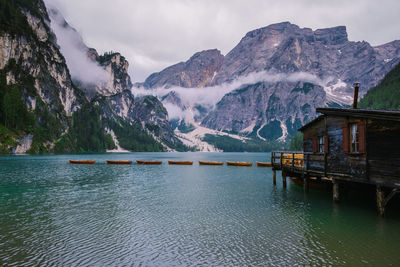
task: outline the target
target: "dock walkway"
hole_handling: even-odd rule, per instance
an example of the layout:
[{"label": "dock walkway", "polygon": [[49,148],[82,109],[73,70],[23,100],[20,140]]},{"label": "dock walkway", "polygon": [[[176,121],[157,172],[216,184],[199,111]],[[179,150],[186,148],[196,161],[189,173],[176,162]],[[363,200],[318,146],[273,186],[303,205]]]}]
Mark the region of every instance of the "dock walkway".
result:
[{"label": "dock walkway", "polygon": [[391,181],[380,182],[378,183],[363,176],[364,175],[358,176],[357,173],[351,173],[352,170],[344,170],[341,172],[336,172],[330,171],[330,167],[326,152],[323,154],[317,154],[309,152],[289,151],[273,151],[271,154],[271,159],[273,174],[273,182],[276,186],[276,171],[282,171],[282,183],[284,188],[287,188],[287,177],[290,177],[302,180],[305,194],[309,191],[310,180],[319,183],[331,183],[332,185],[333,200],[338,203],[340,198],[339,189],[339,184],[352,183],[375,185],[377,189],[377,203],[378,213],[382,216],[384,216],[386,204],[398,193],[400,193],[400,184],[396,184]]}]

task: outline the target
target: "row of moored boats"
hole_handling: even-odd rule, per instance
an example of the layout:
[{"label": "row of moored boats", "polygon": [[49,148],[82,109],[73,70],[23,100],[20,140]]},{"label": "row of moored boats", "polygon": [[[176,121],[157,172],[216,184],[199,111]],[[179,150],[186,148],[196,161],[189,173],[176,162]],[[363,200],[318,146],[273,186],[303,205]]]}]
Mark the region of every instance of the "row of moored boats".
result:
[{"label": "row of moored boats", "polygon": [[[249,167],[253,166],[253,162],[230,161],[226,161],[226,165],[229,166],[242,166]],[[132,164],[132,161],[126,160],[107,160],[106,162],[107,164],[116,165],[128,165]],[[135,164],[142,165],[160,165],[164,162],[160,161],[137,160]],[[209,165],[220,166],[224,165],[224,162],[218,161],[199,161],[199,165]],[[95,164],[96,162],[92,160],[69,160],[70,165],[71,164]],[[168,161],[168,164],[173,165],[193,165],[193,161]],[[257,162],[257,166],[260,167],[272,167],[272,164],[269,162]]]}]

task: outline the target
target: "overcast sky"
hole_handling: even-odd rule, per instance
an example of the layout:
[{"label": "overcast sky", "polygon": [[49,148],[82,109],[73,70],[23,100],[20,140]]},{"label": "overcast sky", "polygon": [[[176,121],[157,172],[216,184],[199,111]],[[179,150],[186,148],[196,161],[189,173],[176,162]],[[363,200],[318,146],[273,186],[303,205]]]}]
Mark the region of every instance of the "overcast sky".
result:
[{"label": "overcast sky", "polygon": [[119,52],[127,58],[130,63],[130,72],[133,82],[142,81],[153,72],[157,72],[170,65],[186,60],[196,52],[209,49],[217,48],[225,55],[234,47],[247,32],[271,24],[285,21],[289,21],[300,26],[315,29],[346,25],[350,41],[367,41],[374,45],[379,45],[393,40],[400,39],[400,0],[239,0],[45,0],[46,3],[51,3],[59,9],[69,23],[80,32],[86,44],[90,47],[96,48],[99,53],[113,50]]}]

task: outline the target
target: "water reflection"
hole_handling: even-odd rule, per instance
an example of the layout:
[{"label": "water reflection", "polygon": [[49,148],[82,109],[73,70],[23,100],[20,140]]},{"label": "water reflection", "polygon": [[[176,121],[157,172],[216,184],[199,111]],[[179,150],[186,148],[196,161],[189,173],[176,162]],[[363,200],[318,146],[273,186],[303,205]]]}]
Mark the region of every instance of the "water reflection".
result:
[{"label": "water reflection", "polygon": [[[289,184],[288,189],[283,189],[279,172],[276,187],[272,186],[272,171],[267,168],[247,168],[220,166],[172,166],[165,164],[158,166],[109,166],[104,163],[110,154],[77,156],[0,157],[0,241],[0,260],[7,265],[232,265],[236,266],[295,265],[358,265],[366,262],[371,263],[395,264],[400,262],[400,257],[396,251],[399,234],[400,218],[393,217],[382,220],[376,216],[374,208],[349,200],[350,205],[333,205],[330,193],[311,190],[309,195],[304,195],[302,188]],[[112,155],[113,159],[160,159],[165,161],[169,159],[210,160],[220,161],[231,160],[265,161],[269,155],[252,153],[132,153]],[[92,166],[66,164],[71,157],[78,159],[93,158],[98,162]]]}]

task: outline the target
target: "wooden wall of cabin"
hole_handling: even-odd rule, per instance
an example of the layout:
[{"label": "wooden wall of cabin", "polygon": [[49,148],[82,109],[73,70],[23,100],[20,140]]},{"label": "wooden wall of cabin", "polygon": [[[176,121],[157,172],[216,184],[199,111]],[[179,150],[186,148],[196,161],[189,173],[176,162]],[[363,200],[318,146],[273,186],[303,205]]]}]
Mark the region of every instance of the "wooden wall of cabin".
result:
[{"label": "wooden wall of cabin", "polygon": [[328,137],[329,149],[327,157],[328,168],[328,172],[345,174],[350,175],[358,179],[367,179],[366,162],[366,153],[349,153],[344,151],[343,128],[345,124],[354,123],[360,123],[361,119],[356,119],[343,117],[329,116],[327,119],[327,125]]},{"label": "wooden wall of cabin", "polygon": [[[313,151],[313,139],[320,135],[322,135],[324,132],[325,127],[324,120],[320,120],[315,122],[308,127],[308,128],[303,131],[303,151],[305,152],[312,153]],[[310,160],[308,164],[309,169],[311,170],[323,172],[325,167],[324,154],[322,153],[313,153],[313,154],[309,156]]]},{"label": "wooden wall of cabin", "polygon": [[[351,119],[344,117],[329,116],[327,118],[326,125],[328,136],[328,149],[326,157],[327,158],[326,165],[326,173],[338,173],[353,176],[359,179],[366,179],[367,170],[366,169],[366,154],[352,153],[345,153],[343,146],[343,125],[346,123],[357,123],[361,120]],[[325,119],[323,119],[314,123],[304,130],[303,148],[305,152],[313,152],[313,138],[324,135],[325,133]],[[312,153],[310,157],[309,170],[325,171],[325,153]]]},{"label": "wooden wall of cabin", "polygon": [[367,140],[368,168],[370,180],[379,183],[400,183],[400,122],[377,120],[368,120],[367,127],[366,142]]}]

